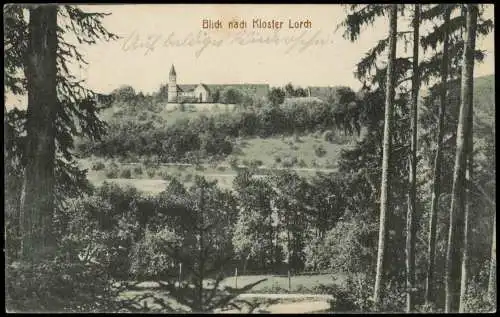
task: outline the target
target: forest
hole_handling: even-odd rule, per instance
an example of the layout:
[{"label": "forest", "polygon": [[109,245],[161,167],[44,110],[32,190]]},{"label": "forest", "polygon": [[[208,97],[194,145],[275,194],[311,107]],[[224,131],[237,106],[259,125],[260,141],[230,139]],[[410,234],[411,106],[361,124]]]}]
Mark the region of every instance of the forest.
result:
[{"label": "forest", "polygon": [[[257,291],[266,278],[239,287],[224,282],[234,274],[268,276],[275,275],[327,274],[335,282],[300,288],[300,293],[332,295],[327,312],[489,312],[496,311],[496,188],[494,76],[474,77],[474,67],[486,57],[476,41],[493,31],[493,21],[484,17],[484,5],[474,4],[346,4],[347,14],[339,27],[346,41],[359,41],[365,27],[385,18],[389,22],[386,34],[357,64],[355,75],[364,85],[358,93],[347,87],[337,87],[327,101],[285,102],[285,96],[304,97],[302,87],[274,87],[264,101],[241,95],[236,110],[175,120],[159,117],[162,89],[155,95],[137,94],[131,86],[113,91],[111,104],[123,110],[104,120],[100,114],[108,107],[70,71],[69,63],[88,63],[70,39],[90,45],[120,38],[102,25],[105,13],[85,11],[74,5],[4,5],[5,55],[5,92],[27,96],[27,110],[4,107],[6,310],[20,312],[212,312],[248,304],[239,295]],[[356,136],[353,146],[342,150],[334,172],[318,172],[307,178],[293,169],[260,171],[256,166],[237,166],[231,190],[198,175],[189,187],[176,177],[168,177],[168,183],[159,194],[147,195],[138,189],[106,182],[99,187],[89,181],[78,160],[92,157],[133,161],[145,157],[153,170],[163,163],[193,163],[220,161],[235,153],[235,138],[266,138],[316,133],[333,143],[336,136]],[[155,281],[159,285],[156,290],[129,295],[140,283]],[[292,291],[273,286],[259,291],[272,294]],[[411,17],[411,25],[403,25],[403,16]],[[403,41],[410,49],[396,50]],[[423,32],[425,23],[435,26]]]}]

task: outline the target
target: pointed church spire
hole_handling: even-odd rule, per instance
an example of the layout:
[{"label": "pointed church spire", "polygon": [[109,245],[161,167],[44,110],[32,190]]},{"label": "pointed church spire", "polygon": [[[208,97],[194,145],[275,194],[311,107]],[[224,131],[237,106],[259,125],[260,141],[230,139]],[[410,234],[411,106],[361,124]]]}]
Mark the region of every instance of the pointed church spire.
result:
[{"label": "pointed church spire", "polygon": [[169,75],[174,75],[175,77],[176,73],[176,72],[173,64],[172,64]]}]

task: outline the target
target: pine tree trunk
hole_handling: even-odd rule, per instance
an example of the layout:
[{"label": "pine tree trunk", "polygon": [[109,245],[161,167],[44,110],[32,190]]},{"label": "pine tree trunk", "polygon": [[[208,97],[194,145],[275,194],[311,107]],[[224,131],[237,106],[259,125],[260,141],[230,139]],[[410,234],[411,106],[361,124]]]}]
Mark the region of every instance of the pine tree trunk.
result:
[{"label": "pine tree trunk", "polygon": [[462,72],[461,103],[459,119],[457,131],[457,142],[455,164],[453,178],[453,184],[448,241],[446,257],[446,276],[445,281],[446,295],[445,312],[453,312],[459,309],[461,270],[461,259],[463,250],[464,228],[465,204],[465,175],[467,164],[468,141],[471,131],[471,129],[468,118],[472,106],[473,88],[474,55],[477,18],[477,9],[475,5],[467,5],[466,34]]},{"label": "pine tree trunk", "polygon": [[492,238],[491,255],[490,262],[489,281],[488,286],[488,290],[489,300],[492,306],[496,309],[496,298],[497,294],[496,267],[497,269],[496,260],[496,213],[494,216]]},{"label": "pine tree trunk", "polygon": [[397,13],[397,4],[390,5],[389,25],[389,48],[387,72],[385,111],[385,117],[383,147],[382,174],[380,206],[380,221],[378,245],[377,265],[376,272],[376,278],[373,297],[375,310],[380,310],[381,298],[381,291],[383,287],[383,281],[385,258],[386,236],[387,220],[386,215],[389,208],[389,184],[390,172],[389,174],[392,131],[393,103],[395,91],[394,81],[394,63],[396,55]]},{"label": "pine tree trunk", "polygon": [[[429,225],[428,248],[427,277],[426,275],[426,288],[424,298],[426,304],[429,304],[434,295],[434,281],[436,237],[437,215],[439,203],[439,199],[441,194],[441,169],[443,153],[444,122],[445,118],[447,98],[449,56],[448,52],[449,48],[449,33],[446,28],[443,41],[443,56],[441,70],[441,81],[442,85],[440,93],[440,103],[438,125],[438,133],[437,146],[434,163],[434,175],[432,191],[432,198]],[[447,9],[444,15],[444,24],[449,25],[451,10]]]},{"label": "pine tree trunk", "polygon": [[414,310],[414,293],[413,289],[415,286],[415,245],[416,225],[415,221],[416,213],[416,166],[417,138],[418,102],[418,94],[420,85],[418,65],[419,61],[419,43],[420,11],[420,5],[416,4],[414,12],[413,53],[413,66],[412,93],[411,116],[411,151],[409,159],[410,163],[408,206],[407,214],[406,259],[406,277],[407,301],[406,312],[410,312]]},{"label": "pine tree trunk", "polygon": [[[467,192],[465,198],[466,200],[465,204],[464,225],[463,234],[464,238],[463,243],[462,261],[461,272],[460,298],[459,305],[459,312],[461,313],[465,312],[468,282],[468,272],[469,250],[469,220],[472,201],[471,202],[472,196],[471,194],[473,181],[473,101],[469,109],[468,120],[470,131],[468,139],[466,182],[466,190]],[[471,91],[473,91],[473,81],[472,83]],[[475,47],[475,36],[473,46]]]},{"label": "pine tree trunk", "polygon": [[203,282],[205,278],[205,244],[204,238],[205,234],[204,213],[205,204],[204,195],[204,189],[205,184],[203,183],[200,189],[200,199],[198,209],[198,213],[199,219],[198,224],[199,228],[198,228],[200,236],[199,241],[199,251],[198,258],[199,256],[198,282],[196,286],[197,288],[197,295],[196,301],[194,304],[195,312],[204,312],[205,307],[204,302],[204,297],[203,295],[204,291],[203,286]]},{"label": "pine tree trunk", "polygon": [[51,227],[54,208],[55,164],[55,123],[57,112],[57,101],[56,83],[57,67],[56,62],[57,40],[57,7],[50,5],[44,5],[30,10],[28,50],[27,55],[27,73],[28,91],[26,164],[21,203],[21,215],[20,224],[22,237],[21,252],[23,260],[37,262],[52,255],[55,247],[55,243]]}]

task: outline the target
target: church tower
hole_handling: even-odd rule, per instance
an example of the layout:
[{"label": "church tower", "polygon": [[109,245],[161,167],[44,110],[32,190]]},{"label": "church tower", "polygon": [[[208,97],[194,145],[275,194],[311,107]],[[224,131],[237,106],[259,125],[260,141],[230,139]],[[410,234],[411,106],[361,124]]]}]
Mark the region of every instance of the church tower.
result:
[{"label": "church tower", "polygon": [[175,69],[173,64],[172,64],[169,75],[168,90],[168,102],[170,103],[177,102],[177,94],[176,73]]}]

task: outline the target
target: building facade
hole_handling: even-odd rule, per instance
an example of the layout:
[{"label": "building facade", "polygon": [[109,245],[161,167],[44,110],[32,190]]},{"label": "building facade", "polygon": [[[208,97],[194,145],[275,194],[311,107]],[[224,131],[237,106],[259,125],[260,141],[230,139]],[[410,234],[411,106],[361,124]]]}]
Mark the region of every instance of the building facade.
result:
[{"label": "building facade", "polygon": [[215,85],[209,85],[201,83],[197,84],[177,84],[177,74],[174,65],[172,65],[169,73],[168,90],[168,103],[179,103],[183,101],[194,103],[221,102],[218,100],[222,94],[229,89],[233,89],[247,93],[252,96],[258,98],[267,96],[269,89],[269,85],[265,84],[237,84]]}]

